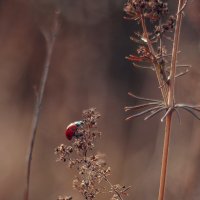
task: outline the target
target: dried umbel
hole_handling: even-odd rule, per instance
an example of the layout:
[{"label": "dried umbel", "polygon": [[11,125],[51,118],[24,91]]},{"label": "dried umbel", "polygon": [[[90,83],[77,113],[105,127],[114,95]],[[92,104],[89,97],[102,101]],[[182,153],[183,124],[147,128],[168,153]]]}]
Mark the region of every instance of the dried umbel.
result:
[{"label": "dried umbel", "polygon": [[126,12],[130,19],[137,19],[142,14],[147,18],[151,19],[152,21],[160,19],[162,16],[167,14],[168,12],[168,5],[167,3],[160,0],[130,0],[125,4],[124,9],[125,13]]},{"label": "dried umbel", "polygon": [[[135,33],[131,36],[131,40],[138,43],[139,45],[137,52],[138,55],[131,55],[126,58],[134,63],[135,62],[145,62],[151,65],[159,64],[159,59],[165,57],[164,62],[168,57],[167,52],[164,44],[163,39],[172,40],[170,36],[166,35],[174,29],[176,20],[174,16],[168,14],[168,4],[166,1],[156,0],[130,0],[124,5],[124,10],[127,14],[125,18],[126,19],[137,21],[142,27],[142,31]],[[151,26],[151,30],[147,30],[146,24],[148,24],[149,22]],[[164,79],[163,77],[160,78]],[[164,67],[167,68],[167,66]]]},{"label": "dried umbel", "polygon": [[[95,141],[99,139],[101,135],[97,128],[97,120],[101,117],[94,107],[83,112],[81,123],[76,130],[76,134],[81,135],[78,137],[72,137],[70,141],[71,145],[69,146],[62,144],[55,149],[55,153],[58,157],[57,160],[62,162],[67,163],[68,167],[75,170],[76,174],[73,183],[73,188],[77,190],[84,198],[84,199],[91,200],[96,198],[97,194],[102,193],[108,192],[113,194],[112,199],[121,200],[127,195],[127,192],[130,187],[121,186],[117,184],[118,185],[112,185],[109,178],[111,172],[111,168],[107,164],[104,158],[106,156],[103,154],[95,152]],[[65,200],[70,197],[59,197],[60,199]],[[106,182],[110,189],[106,189],[105,184]]]}]

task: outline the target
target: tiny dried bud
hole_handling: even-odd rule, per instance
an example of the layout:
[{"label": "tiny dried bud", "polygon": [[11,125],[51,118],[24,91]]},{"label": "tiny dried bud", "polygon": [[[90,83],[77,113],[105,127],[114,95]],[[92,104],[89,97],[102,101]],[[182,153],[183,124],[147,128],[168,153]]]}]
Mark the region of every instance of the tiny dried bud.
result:
[{"label": "tiny dried bud", "polygon": [[68,152],[71,153],[73,152],[73,148],[70,146],[68,146],[67,149]]},{"label": "tiny dried bud", "polygon": [[106,169],[106,173],[110,173],[111,171],[111,167],[109,167]]}]

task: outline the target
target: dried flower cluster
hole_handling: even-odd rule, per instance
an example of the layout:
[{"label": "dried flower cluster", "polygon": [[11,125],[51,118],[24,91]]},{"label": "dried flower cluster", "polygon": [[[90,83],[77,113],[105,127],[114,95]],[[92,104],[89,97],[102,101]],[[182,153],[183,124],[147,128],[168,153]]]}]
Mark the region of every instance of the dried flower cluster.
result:
[{"label": "dried flower cluster", "polygon": [[[99,119],[100,115],[95,108],[93,108],[83,111],[83,123],[78,129],[78,133],[80,133],[81,137],[73,138],[71,146],[69,146],[62,144],[56,148],[55,153],[58,156],[57,161],[61,161],[68,164],[68,167],[76,170],[77,173],[73,182],[73,188],[79,191],[84,198],[85,199],[90,200],[95,199],[97,194],[102,193],[109,192],[113,194],[112,199],[115,200],[122,200],[124,195],[126,197],[128,188],[124,186],[116,185],[112,185],[108,178],[111,172],[111,168],[107,166],[107,164],[104,159],[104,154],[94,152],[95,148],[95,140],[101,137],[101,133],[97,128],[97,120]],[[59,197],[58,200],[68,200],[72,199],[72,197]],[[104,186],[106,182],[110,188],[108,191],[105,186]]]},{"label": "dried flower cluster", "polygon": [[155,20],[160,19],[160,17],[168,13],[168,7],[167,3],[160,0],[129,0],[125,5],[124,10],[129,16],[131,19],[135,19],[140,18],[141,13],[143,13],[145,17],[146,17],[154,21]]},{"label": "dried flower cluster", "polygon": [[[161,79],[165,82],[167,82],[167,78],[166,74],[168,70],[166,65],[168,64],[167,58],[171,56],[167,54],[166,48],[163,41],[164,38],[168,40],[172,41],[171,37],[166,34],[172,31],[175,26],[175,17],[171,15],[168,15],[168,6],[167,2],[164,2],[160,0],[130,0],[124,5],[124,10],[127,15],[126,19],[133,20],[137,21],[142,27],[142,31],[135,33],[131,36],[131,40],[138,43],[137,55],[130,55],[126,58],[135,64],[135,62],[143,62],[153,65],[157,64],[163,67],[158,70],[162,70],[162,75]],[[146,23],[151,23],[151,31],[147,31]],[[153,69],[152,67],[149,69]]]}]

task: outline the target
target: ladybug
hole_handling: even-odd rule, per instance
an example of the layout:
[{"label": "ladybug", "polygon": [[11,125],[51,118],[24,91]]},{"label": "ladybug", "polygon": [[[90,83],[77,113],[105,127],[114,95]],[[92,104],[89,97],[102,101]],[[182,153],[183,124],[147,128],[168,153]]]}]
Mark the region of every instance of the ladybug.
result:
[{"label": "ladybug", "polygon": [[75,122],[74,122],[68,125],[65,131],[66,138],[69,140],[70,140],[74,137],[78,138],[79,137],[83,135],[77,131],[80,126],[83,125],[83,121],[77,121]]}]

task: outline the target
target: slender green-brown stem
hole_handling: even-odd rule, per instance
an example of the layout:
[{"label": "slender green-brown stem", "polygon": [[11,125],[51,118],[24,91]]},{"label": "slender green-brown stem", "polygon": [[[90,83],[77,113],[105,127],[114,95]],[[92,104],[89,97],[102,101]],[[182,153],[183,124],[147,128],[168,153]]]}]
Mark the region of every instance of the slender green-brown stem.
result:
[{"label": "slender green-brown stem", "polygon": [[28,200],[29,198],[29,191],[30,179],[31,169],[32,157],[35,141],[38,124],[40,115],[42,101],[43,97],[49,70],[50,64],[51,59],[54,45],[55,41],[55,37],[58,30],[58,20],[57,22],[58,14],[60,13],[56,12],[55,15],[55,16],[52,33],[48,34],[49,33],[44,32],[44,36],[46,40],[47,49],[47,53],[44,65],[43,73],[41,78],[40,85],[38,93],[35,104],[34,113],[32,123],[32,127],[30,136],[30,140],[27,153],[27,158],[26,179],[26,183],[24,191],[24,200]]},{"label": "slender green-brown stem", "polygon": [[[184,2],[184,0],[179,0],[177,15],[175,32],[174,35],[174,40],[172,54],[172,59],[170,73],[169,89],[168,96],[168,106],[169,108],[173,108],[174,106],[174,100],[175,82],[176,69],[177,55],[179,43],[180,34],[182,17],[182,12],[179,11],[183,8],[182,7]],[[163,149],[162,162],[160,180],[160,184],[159,191],[158,200],[164,200],[165,185],[166,181],[167,167],[168,157],[170,138],[171,129],[172,115],[172,111],[167,115],[166,119],[165,132]]]}]

